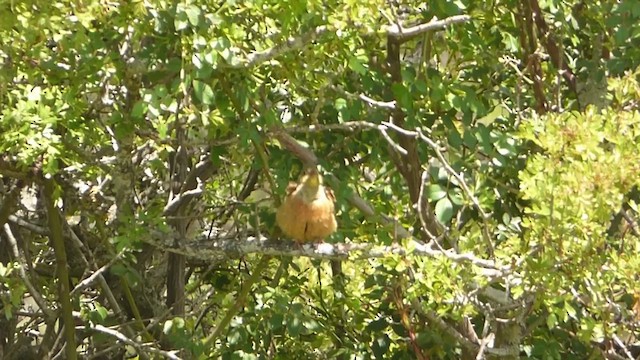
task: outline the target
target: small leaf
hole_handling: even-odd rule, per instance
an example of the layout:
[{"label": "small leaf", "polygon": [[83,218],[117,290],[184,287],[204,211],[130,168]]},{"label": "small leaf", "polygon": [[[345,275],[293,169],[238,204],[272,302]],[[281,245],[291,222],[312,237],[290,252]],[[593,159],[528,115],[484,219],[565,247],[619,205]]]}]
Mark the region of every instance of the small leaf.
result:
[{"label": "small leaf", "polygon": [[349,58],[349,66],[352,70],[361,75],[362,75],[366,73],[366,69],[357,57],[353,56]]},{"label": "small leaf", "polygon": [[392,84],[392,90],[396,99],[401,106],[406,109],[410,108],[412,104],[412,99],[410,94],[408,90],[404,85],[399,83]]},{"label": "small leaf", "polygon": [[193,84],[196,97],[205,104],[210,105],[214,104],[215,102],[214,94],[212,88],[208,84],[194,79]]},{"label": "small leaf", "polygon": [[369,331],[373,333],[377,333],[387,328],[389,324],[385,318],[381,318],[376,320],[375,320],[368,324],[366,328],[368,332]]},{"label": "small leaf", "polygon": [[173,319],[165,321],[163,328],[163,333],[166,335],[168,335],[170,332],[173,326]]},{"label": "small leaf", "polygon": [[347,107],[347,102],[345,99],[341,98],[337,98],[334,103],[334,106],[336,110],[341,110]]},{"label": "small leaf", "polygon": [[187,28],[189,23],[188,21],[188,17],[184,10],[185,9],[182,9],[180,5],[179,5],[175,15],[174,24],[176,31],[180,31],[185,29]]},{"label": "small leaf", "polygon": [[194,26],[198,25],[201,12],[200,8],[194,5],[190,5],[185,11],[186,14],[190,23]]},{"label": "small leaf", "polygon": [[547,326],[550,329],[552,329],[557,325],[558,321],[556,316],[554,313],[550,313],[547,318],[546,320]]},{"label": "small leaf", "polygon": [[297,337],[301,333],[302,329],[302,322],[299,316],[295,315],[288,321],[287,322],[287,330],[289,334],[293,337]]},{"label": "small leaf", "polygon": [[443,224],[448,223],[451,219],[453,215],[453,206],[450,200],[446,196],[437,202],[435,208],[435,213],[438,220]]},{"label": "small leaf", "polygon": [[107,317],[108,313],[107,309],[99,304],[96,304],[96,315],[97,313],[101,321],[104,321]]},{"label": "small leaf", "polygon": [[427,193],[429,200],[436,201],[441,199],[445,197],[447,193],[446,192],[441,186],[436,184],[432,184],[427,187]]},{"label": "small leaf", "polygon": [[460,189],[458,188],[454,188],[448,194],[452,203],[458,206],[460,206],[464,205],[465,200],[463,195]]},{"label": "small leaf", "polygon": [[565,311],[569,318],[576,319],[576,315],[577,313],[575,309],[567,302],[565,302]]},{"label": "small leaf", "polygon": [[145,111],[146,104],[141,100],[139,100],[134,104],[131,115],[134,119],[142,119],[143,116]]}]

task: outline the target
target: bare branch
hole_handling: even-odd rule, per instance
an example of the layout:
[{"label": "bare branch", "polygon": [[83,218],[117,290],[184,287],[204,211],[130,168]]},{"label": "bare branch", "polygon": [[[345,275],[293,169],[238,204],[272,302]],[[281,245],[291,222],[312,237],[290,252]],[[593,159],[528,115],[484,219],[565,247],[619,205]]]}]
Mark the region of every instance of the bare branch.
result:
[{"label": "bare branch", "polygon": [[48,236],[49,232],[48,229],[29,222],[25,220],[14,215],[9,215],[8,220],[12,223],[13,223],[34,233],[39,235]]},{"label": "bare branch", "polygon": [[633,356],[622,340],[615,334],[613,334],[612,337],[614,341],[622,350],[627,357],[628,359],[633,360],[634,358]]},{"label": "bare branch", "polygon": [[[149,345],[137,343],[136,341],[130,339],[123,334],[115,330],[97,324],[90,327],[90,329],[110,336],[115,337],[119,341],[131,346],[141,353],[147,352],[163,356],[166,358],[176,360],[181,360],[181,358],[170,352],[158,349]],[[79,328],[83,330],[86,328],[82,327],[83,328]]]},{"label": "bare branch", "polygon": [[281,129],[278,129],[272,132],[272,136],[279,140],[282,145],[293,154],[297,157],[307,166],[316,166],[318,163],[318,159],[312,151],[305,147],[300,144],[297,140],[287,133]]},{"label": "bare branch", "polygon": [[626,220],[630,227],[634,235],[639,236],[640,236],[640,233],[638,229],[638,225],[636,221],[630,216],[626,210],[622,209],[620,212],[624,219]]},{"label": "bare branch", "polygon": [[247,57],[245,61],[241,61],[236,64],[230,64],[229,67],[237,69],[252,67],[268,61],[285,53],[288,52],[300,49],[309,44],[328,31],[327,26],[319,26],[306,33],[299,36],[290,38],[285,42],[263,51],[251,53]]},{"label": "bare branch", "polygon": [[20,277],[24,282],[31,295],[38,306],[45,315],[48,320],[55,319],[55,315],[51,309],[47,305],[43,297],[30,280],[25,270],[26,265],[26,261],[19,250],[16,239],[8,224],[4,224],[3,228],[6,235],[15,259],[20,265],[18,268],[18,273]]},{"label": "bare branch", "polygon": [[169,203],[165,207],[163,211],[163,215],[167,216],[174,213],[184,204],[188,203],[192,199],[200,196],[203,192],[202,182],[198,180],[198,186],[194,189],[185,191],[179,194],[169,201]]},{"label": "bare branch", "polygon": [[471,17],[467,15],[457,15],[441,20],[432,20],[427,23],[408,28],[403,28],[397,24],[393,24],[388,27],[387,32],[388,35],[399,40],[405,41],[430,31],[442,29],[453,24],[469,21]]},{"label": "bare branch", "polygon": [[490,217],[481,206],[478,199],[471,191],[463,177],[455,171],[444,156],[438,144],[427,136],[418,127],[415,132],[413,131],[409,131],[389,122],[383,123],[383,124],[407,136],[418,137],[433,149],[442,165],[449,174],[454,177],[467,197],[478,211],[480,214],[484,225],[482,228],[483,237],[492,255],[494,251],[494,247],[488,229],[488,225],[487,223]]},{"label": "bare branch", "polygon": [[79,292],[88,287],[96,281],[107,270],[124,255],[125,251],[123,249],[106,264],[94,272],[89,276],[78,283],[75,288],[71,292],[71,296],[76,296]]},{"label": "bare branch", "polygon": [[301,247],[287,241],[275,240],[261,236],[246,236],[239,234],[234,234],[221,237],[213,238],[203,235],[190,242],[174,244],[170,235],[148,237],[142,240],[167,251],[184,255],[188,257],[205,260],[210,260],[257,253],[264,255],[302,257],[333,260],[380,258],[397,255],[403,256],[412,254],[417,256],[438,257],[445,257],[455,262],[462,263],[468,263],[478,267],[482,275],[493,278],[501,276],[509,270],[509,266],[499,266],[493,261],[481,259],[470,253],[457,253],[452,250],[446,250],[434,249],[431,244],[423,244],[410,238],[407,248],[397,244],[389,246],[381,246],[370,244],[345,244],[341,243],[333,244],[324,243],[316,244],[307,244]]},{"label": "bare branch", "polygon": [[519,349],[517,346],[498,348],[487,347],[481,348],[487,344],[480,344],[473,342],[464,336],[453,327],[446,322],[437,314],[435,312],[423,309],[420,303],[416,298],[412,302],[412,308],[414,309],[427,318],[429,322],[455,339],[465,348],[472,351],[479,351],[483,349],[485,353],[500,356],[508,356],[510,357],[519,355]]},{"label": "bare branch", "polygon": [[66,250],[64,243],[64,234],[62,226],[62,222],[55,204],[55,199],[54,194],[56,187],[55,180],[51,177],[45,177],[43,191],[49,229],[49,237],[54,249],[56,264],[56,272],[58,283],[58,299],[61,309],[61,313],[64,326],[65,342],[65,352],[67,359],[72,360],[77,359],[76,346],[76,341],[74,327],[75,325],[72,313],[73,310],[70,293],[69,272]]},{"label": "bare branch", "polygon": [[352,99],[358,99],[363,101],[370,106],[375,107],[391,110],[396,109],[396,102],[392,101],[386,102],[373,99],[363,94],[353,94],[346,91],[340,86],[331,86],[332,90],[336,91],[345,96]]}]

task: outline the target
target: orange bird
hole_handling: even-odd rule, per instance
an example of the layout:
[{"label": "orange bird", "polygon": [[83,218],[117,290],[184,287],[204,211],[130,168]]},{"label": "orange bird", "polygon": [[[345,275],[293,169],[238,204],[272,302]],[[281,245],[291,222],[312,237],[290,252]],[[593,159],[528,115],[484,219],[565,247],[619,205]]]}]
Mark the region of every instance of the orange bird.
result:
[{"label": "orange bird", "polygon": [[306,168],[299,182],[288,184],[286,196],[276,215],[276,222],[285,235],[299,243],[314,242],[321,242],[328,236],[335,232],[337,228],[337,224],[334,212],[335,197],[332,191],[323,185],[322,177],[315,168]]}]

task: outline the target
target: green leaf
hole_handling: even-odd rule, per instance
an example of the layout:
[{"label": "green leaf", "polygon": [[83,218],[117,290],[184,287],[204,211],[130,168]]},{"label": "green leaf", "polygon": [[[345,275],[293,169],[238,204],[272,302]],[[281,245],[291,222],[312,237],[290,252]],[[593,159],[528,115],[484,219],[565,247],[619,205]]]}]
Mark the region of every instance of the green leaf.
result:
[{"label": "green leaf", "polygon": [[387,334],[383,334],[377,338],[372,342],[371,348],[376,359],[380,359],[384,358],[389,349],[391,342],[390,338]]},{"label": "green leaf", "polygon": [[108,312],[108,310],[104,307],[98,303],[96,303],[96,313],[101,317],[99,318],[103,321],[107,318]]},{"label": "green leaf", "polygon": [[145,111],[146,105],[144,101],[142,100],[138,100],[134,105],[132,111],[131,116],[136,119],[142,119]]},{"label": "green leaf", "polygon": [[296,337],[300,335],[302,331],[303,327],[303,323],[299,315],[293,315],[287,322],[287,330],[289,334],[293,337]]},{"label": "green leaf", "polygon": [[204,104],[211,105],[215,103],[215,99],[213,91],[211,87],[207,84],[201,81],[193,80],[194,91],[197,98]]},{"label": "green leaf", "polygon": [[548,328],[550,329],[554,329],[558,322],[558,320],[555,314],[554,313],[550,313],[547,317],[546,322]]},{"label": "green leaf", "polygon": [[174,21],[174,26],[176,30],[177,31],[181,31],[187,28],[189,24],[188,17],[181,4],[179,4],[177,9]]},{"label": "green leaf", "polygon": [[438,220],[443,224],[447,224],[451,219],[453,215],[453,206],[450,200],[446,196],[437,202],[435,208],[435,213]]},{"label": "green leaf", "polygon": [[190,23],[195,27],[198,25],[201,13],[201,9],[197,6],[193,5],[191,5],[186,8],[185,12],[187,16]]},{"label": "green leaf", "polygon": [[408,109],[412,107],[412,99],[410,94],[407,88],[403,84],[399,83],[392,84],[392,89],[395,98],[398,102],[401,107]]},{"label": "green leaf", "polygon": [[367,70],[366,69],[358,58],[352,55],[349,59],[349,68],[350,68],[357,73],[361,75],[365,74]]},{"label": "green leaf", "polygon": [[567,314],[569,318],[573,319],[577,319],[576,314],[577,316],[577,313],[575,309],[570,303],[566,302],[565,302],[564,306],[566,314]]},{"label": "green leaf", "polygon": [[337,98],[334,102],[334,106],[336,110],[341,110],[347,107],[347,103],[346,99],[341,98]]},{"label": "green leaf", "polygon": [[447,193],[445,189],[441,186],[437,184],[433,184],[428,186],[426,190],[428,198],[432,201],[436,201],[441,199],[445,197]]},{"label": "green leaf", "polygon": [[460,206],[464,205],[464,197],[460,188],[454,188],[449,191],[448,195],[453,204]]},{"label": "green leaf", "polygon": [[369,331],[373,333],[382,331],[382,330],[386,329],[389,325],[388,321],[384,318],[380,318],[371,322],[367,325],[367,331]]}]

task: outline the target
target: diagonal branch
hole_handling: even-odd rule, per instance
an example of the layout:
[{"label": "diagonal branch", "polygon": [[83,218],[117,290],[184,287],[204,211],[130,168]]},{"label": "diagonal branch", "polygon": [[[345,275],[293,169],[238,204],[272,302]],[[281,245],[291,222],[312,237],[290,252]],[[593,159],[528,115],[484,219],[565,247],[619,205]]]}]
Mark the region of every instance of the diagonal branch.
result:
[{"label": "diagonal branch", "polygon": [[288,52],[300,49],[317,39],[320,36],[328,32],[328,28],[325,26],[319,26],[297,37],[293,37],[288,39],[284,42],[266,50],[249,54],[244,62],[242,61],[236,64],[232,64],[228,67],[239,69],[252,67],[268,61],[285,53]]},{"label": "diagonal branch", "polygon": [[388,35],[400,41],[404,42],[430,31],[443,29],[451,25],[468,21],[472,18],[467,15],[457,15],[441,20],[434,19],[425,24],[422,24],[408,28],[404,28],[398,24],[393,24],[388,27],[387,32]]},{"label": "diagonal branch", "polygon": [[457,330],[442,319],[441,316],[430,310],[425,310],[417,299],[414,299],[411,304],[413,309],[424,316],[428,320],[430,324],[438,328],[458,341],[461,346],[472,351],[480,351],[482,348],[485,353],[501,357],[511,357],[519,355],[519,348],[516,346],[499,348],[485,347],[486,345],[473,342],[463,335]]},{"label": "diagonal branch", "polygon": [[43,297],[30,280],[25,270],[26,266],[26,260],[19,250],[16,239],[11,230],[9,224],[4,224],[3,228],[6,236],[11,247],[12,252],[16,261],[20,263],[18,270],[18,273],[34,300],[45,316],[48,321],[54,320],[56,316],[54,312],[48,307]]},{"label": "diagonal branch", "polygon": [[139,343],[129,338],[120,332],[116,330],[111,329],[98,324],[97,324],[89,328],[92,330],[108,335],[117,339],[117,340],[134,348],[140,353],[148,352],[162,356],[169,359],[178,360],[182,359],[171,352],[165,351],[148,345]]}]

